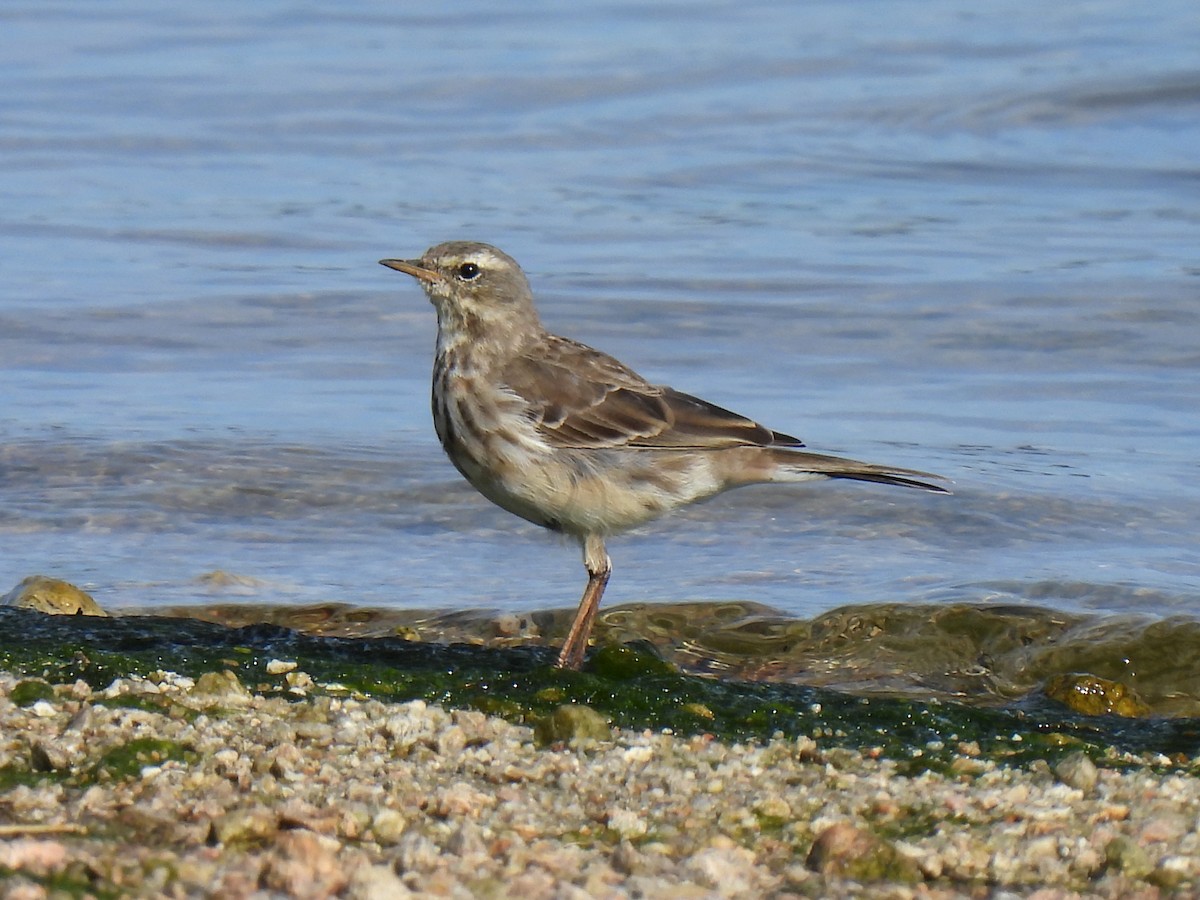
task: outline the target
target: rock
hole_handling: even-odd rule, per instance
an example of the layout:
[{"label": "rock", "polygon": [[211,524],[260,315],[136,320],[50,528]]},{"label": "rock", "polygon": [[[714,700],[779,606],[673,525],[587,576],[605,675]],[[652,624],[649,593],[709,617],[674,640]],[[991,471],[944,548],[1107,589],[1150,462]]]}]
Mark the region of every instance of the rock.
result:
[{"label": "rock", "polygon": [[53,686],[41,679],[29,679],[16,683],[9,693],[9,698],[14,704],[24,707],[30,707],[41,701],[49,702],[54,700],[56,696]]},{"label": "rock", "polygon": [[458,826],[449,836],[446,842],[445,848],[447,852],[461,858],[469,858],[482,860],[487,858],[487,850],[483,842],[478,824],[468,821],[462,821]]},{"label": "rock", "polygon": [[262,808],[233,810],[214,821],[211,828],[211,838],[214,842],[224,845],[234,844],[239,845],[257,844],[263,842],[277,834],[279,827],[278,817],[274,813]]},{"label": "rock", "polygon": [[806,860],[809,868],[823,875],[865,882],[880,881],[896,881],[914,883],[922,879],[915,862],[899,853],[893,845],[870,832],[847,823],[840,823],[828,827],[817,836]]},{"label": "rock", "polygon": [[398,845],[395,857],[398,866],[401,872],[426,872],[436,867],[441,857],[441,853],[438,847],[428,838],[423,835],[413,832],[409,832],[402,837]]},{"label": "rock", "polygon": [[1042,689],[1045,696],[1066,706],[1073,711],[1087,715],[1116,715],[1126,717],[1143,717],[1150,714],[1150,708],[1130,686],[1086,673],[1067,673],[1053,676],[1046,681]]},{"label": "rock", "polygon": [[468,816],[479,816],[482,811],[495,805],[496,801],[495,797],[477,789],[465,781],[457,781],[434,792],[427,802],[426,811],[435,818],[446,819]]},{"label": "rock", "polygon": [[1160,808],[1145,811],[1145,819],[1139,830],[1138,839],[1144,844],[1159,842],[1170,845],[1179,842],[1192,827],[1188,817],[1178,811]]},{"label": "rock", "polygon": [[462,752],[466,745],[466,735],[464,730],[456,725],[451,725],[443,730],[437,737],[435,741],[435,749],[438,755],[449,757],[456,756]]},{"label": "rock", "polygon": [[615,871],[628,875],[637,874],[646,868],[646,862],[644,854],[640,851],[628,840],[622,840],[614,850],[610,862]]},{"label": "rock", "polygon": [[399,811],[391,808],[384,808],[375,813],[370,827],[376,841],[382,845],[392,845],[398,843],[408,826],[407,818]]},{"label": "rock", "polygon": [[624,839],[635,839],[644,836],[648,831],[648,825],[644,818],[633,810],[627,808],[615,807],[608,810],[606,817],[607,827]]},{"label": "rock", "polygon": [[1117,871],[1129,877],[1139,879],[1145,877],[1152,871],[1153,867],[1145,850],[1128,836],[1120,835],[1110,840],[1105,847],[1105,864],[1106,868]]},{"label": "rock", "polygon": [[768,795],[756,801],[753,807],[753,811],[761,827],[781,826],[791,820],[792,812],[787,800],[777,795]]},{"label": "rock", "polygon": [[265,586],[266,582],[255,578],[239,575],[221,570],[214,570],[197,577],[196,582],[214,591],[234,590],[235,593],[248,594],[254,593],[260,588]]},{"label": "rock", "polygon": [[743,847],[728,847],[719,845],[702,849],[690,857],[685,864],[687,871],[698,883],[714,890],[718,897],[746,897],[755,895],[754,853]]},{"label": "rock", "polygon": [[70,856],[67,846],[59,841],[51,840],[18,839],[4,842],[0,847],[0,868],[7,874],[15,870],[20,870],[38,877],[46,877],[49,873],[61,871],[68,864]]},{"label": "rock", "polygon": [[342,846],[335,839],[304,830],[282,831],[276,837],[272,851],[267,857],[261,877],[262,885],[290,898],[327,898],[335,896],[345,889],[349,882],[347,870],[337,855]]},{"label": "rock", "polygon": [[90,595],[68,582],[40,575],[34,575],[26,578],[0,600],[0,605],[29,609],[52,615],[83,615],[104,617],[108,615]]},{"label": "rock", "polygon": [[379,864],[357,867],[350,872],[346,895],[353,900],[382,900],[382,898],[401,898],[415,896],[402,881],[390,865]]},{"label": "rock", "polygon": [[514,638],[531,639],[539,636],[540,632],[536,623],[528,616],[524,616],[511,613],[505,613],[496,617],[491,624],[494,635],[501,638]]},{"label": "rock", "polygon": [[1174,856],[1168,856],[1162,859],[1154,869],[1146,877],[1147,881],[1169,892],[1173,892],[1183,884],[1192,874],[1188,861],[1184,857]]},{"label": "rock", "polygon": [[221,703],[241,705],[249,701],[251,695],[248,689],[242,685],[236,674],[228,669],[207,672],[199,676],[190,692],[192,696],[200,698],[208,698]]},{"label": "rock", "polygon": [[33,741],[30,745],[30,751],[29,758],[31,771],[45,773],[68,770],[68,765],[61,751],[40,741]]},{"label": "rock", "polygon": [[556,708],[553,712],[539,720],[535,726],[535,736],[542,745],[560,742],[574,742],[584,740],[611,740],[612,733],[608,720],[590,707],[580,704],[565,704]]},{"label": "rock", "polygon": [[1098,769],[1089,757],[1081,751],[1076,751],[1065,757],[1053,766],[1053,772],[1062,783],[1087,793],[1091,793],[1096,787],[1098,780]]}]

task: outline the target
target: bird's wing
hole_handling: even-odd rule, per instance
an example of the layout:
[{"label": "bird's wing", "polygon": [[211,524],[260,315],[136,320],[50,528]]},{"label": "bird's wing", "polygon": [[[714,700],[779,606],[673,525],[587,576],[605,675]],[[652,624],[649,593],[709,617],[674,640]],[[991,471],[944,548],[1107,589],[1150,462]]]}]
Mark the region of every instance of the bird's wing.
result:
[{"label": "bird's wing", "polygon": [[792,447],[804,446],[798,439],[772,430],[735,413],[667,387],[652,385],[610,356],[568,339],[550,336],[510,362],[501,373],[504,384],[527,403],[543,438],[553,446],[574,448],[717,449],[746,445]]}]

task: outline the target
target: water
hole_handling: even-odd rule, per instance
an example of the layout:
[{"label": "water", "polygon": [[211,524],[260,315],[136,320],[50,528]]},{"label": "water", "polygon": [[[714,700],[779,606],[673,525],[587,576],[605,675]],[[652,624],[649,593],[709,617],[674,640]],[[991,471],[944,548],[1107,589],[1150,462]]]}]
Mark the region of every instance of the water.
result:
[{"label": "water", "polygon": [[1190,2],[979,5],[947,2],[618,4],[422,7],[265,2],[182,6],[125,0],[94,6],[48,1],[7,5],[0,15],[0,486],[0,592],[32,572],[70,579],[111,607],[156,607],[220,600],[526,610],[574,605],[585,577],[576,550],[490,506],[459,481],[432,436],[427,397],[434,325],[431,309],[409,280],[374,263],[453,237],[492,240],[523,262],[550,327],[615,353],[641,372],[803,437],[812,449],[940,472],[956,482],[953,498],[848,484],[738,491],[610,542],[616,570],[607,601],[748,600],[807,618],[846,604],[998,601],[1098,614],[1200,615],[1197,371],[1200,367],[1200,20]]}]

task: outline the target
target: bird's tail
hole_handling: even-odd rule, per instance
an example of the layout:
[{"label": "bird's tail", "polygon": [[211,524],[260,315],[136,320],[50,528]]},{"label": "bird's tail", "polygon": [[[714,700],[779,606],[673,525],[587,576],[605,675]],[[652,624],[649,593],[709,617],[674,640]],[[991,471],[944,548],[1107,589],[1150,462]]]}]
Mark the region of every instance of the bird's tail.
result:
[{"label": "bird's tail", "polygon": [[776,466],[773,481],[802,481],[820,477],[854,480],[904,486],[939,493],[951,493],[948,489],[923,479],[945,480],[940,476],[918,470],[867,463],[845,458],[794,450],[775,449],[771,451]]}]

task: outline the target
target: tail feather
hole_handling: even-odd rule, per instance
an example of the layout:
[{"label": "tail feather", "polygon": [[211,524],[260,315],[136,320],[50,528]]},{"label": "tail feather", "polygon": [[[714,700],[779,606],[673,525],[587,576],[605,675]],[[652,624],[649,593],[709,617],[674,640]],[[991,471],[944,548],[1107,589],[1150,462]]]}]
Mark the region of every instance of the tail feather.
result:
[{"label": "tail feather", "polygon": [[804,480],[817,476],[903,486],[937,493],[950,494],[948,489],[922,479],[944,480],[942,476],[918,470],[867,463],[851,459],[813,453],[779,449],[772,453],[781,472],[795,476],[797,480]]}]

